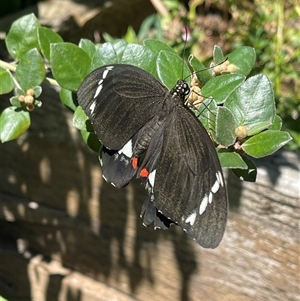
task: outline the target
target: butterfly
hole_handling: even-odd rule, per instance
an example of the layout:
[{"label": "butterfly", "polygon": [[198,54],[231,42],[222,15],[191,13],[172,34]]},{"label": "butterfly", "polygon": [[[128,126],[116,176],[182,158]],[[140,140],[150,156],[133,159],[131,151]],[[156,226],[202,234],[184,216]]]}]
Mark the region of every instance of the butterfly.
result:
[{"label": "butterfly", "polygon": [[148,191],[148,195],[142,206],[141,215],[144,225],[148,226],[153,223],[155,228],[168,229],[171,224],[175,224],[179,226],[200,245],[206,248],[217,248],[222,238],[226,227],[228,201],[225,183],[221,167],[215,147],[206,130],[194,113],[185,104],[186,99],[190,92],[189,86],[185,80],[178,80],[173,89],[169,90],[162,83],[149,73],[140,68],[126,64],[112,64],[103,66],[94,70],[84,79],[77,92],[78,102],[90,120],[94,130],[102,146],[102,173],[105,180],[118,188],[126,186],[132,177],[136,175]]}]

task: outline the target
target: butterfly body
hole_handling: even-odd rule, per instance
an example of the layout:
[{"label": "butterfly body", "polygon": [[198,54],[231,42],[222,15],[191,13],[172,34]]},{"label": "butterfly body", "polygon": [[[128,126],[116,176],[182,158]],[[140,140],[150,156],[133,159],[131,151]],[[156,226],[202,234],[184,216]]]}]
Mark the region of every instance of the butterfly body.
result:
[{"label": "butterfly body", "polygon": [[[78,101],[91,121],[96,134],[103,146],[102,155],[103,177],[118,188],[126,185],[134,175],[141,179],[148,192],[148,196],[142,208],[143,223],[147,226],[153,223],[155,228],[167,229],[171,223],[177,224],[201,245],[208,248],[214,248],[220,243],[225,229],[227,214],[227,195],[221,167],[214,146],[205,129],[198,119],[184,104],[186,97],[189,93],[189,86],[185,81],[179,80],[171,92],[150,74],[140,68],[129,65],[115,64],[100,67],[88,75],[78,90]],[[140,160],[142,153],[144,158]]]}]

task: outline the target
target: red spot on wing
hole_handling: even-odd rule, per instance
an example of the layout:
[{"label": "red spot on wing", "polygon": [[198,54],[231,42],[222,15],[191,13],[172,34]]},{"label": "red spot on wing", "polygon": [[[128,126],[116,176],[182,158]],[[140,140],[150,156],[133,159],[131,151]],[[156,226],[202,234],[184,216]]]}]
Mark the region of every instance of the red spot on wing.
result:
[{"label": "red spot on wing", "polygon": [[143,168],[140,172],[140,177],[145,178],[147,178],[149,174],[149,171],[145,168]]},{"label": "red spot on wing", "polygon": [[138,157],[133,157],[131,161],[132,166],[135,170],[138,166]]}]

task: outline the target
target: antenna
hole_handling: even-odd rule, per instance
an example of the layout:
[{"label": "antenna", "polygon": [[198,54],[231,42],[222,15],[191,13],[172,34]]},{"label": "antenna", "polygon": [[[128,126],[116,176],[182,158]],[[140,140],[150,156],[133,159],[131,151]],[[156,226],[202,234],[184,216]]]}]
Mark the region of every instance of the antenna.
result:
[{"label": "antenna", "polygon": [[188,35],[188,30],[186,26],[183,28],[183,32],[184,46],[182,56],[182,71],[181,69],[182,73],[181,78],[183,78],[183,72],[184,60],[186,48],[187,41]]}]

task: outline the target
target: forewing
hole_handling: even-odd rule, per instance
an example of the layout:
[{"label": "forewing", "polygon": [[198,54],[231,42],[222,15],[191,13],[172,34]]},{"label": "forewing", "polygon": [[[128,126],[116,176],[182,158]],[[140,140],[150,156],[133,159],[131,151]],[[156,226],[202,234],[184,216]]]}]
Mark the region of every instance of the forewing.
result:
[{"label": "forewing", "polygon": [[78,97],[78,102],[90,119],[98,138],[107,148],[117,150],[123,147],[136,132],[162,108],[163,101],[169,90],[164,86],[150,74],[143,70],[134,66],[118,64],[113,64],[100,67],[89,74],[82,83],[77,93]]},{"label": "forewing", "polygon": [[218,246],[224,234],[227,216],[227,195],[221,167],[214,146],[205,129],[191,111],[179,105],[166,121],[162,151],[157,166],[154,187],[154,203],[158,210],[169,219],[175,222],[202,246],[208,248],[214,248]]}]

